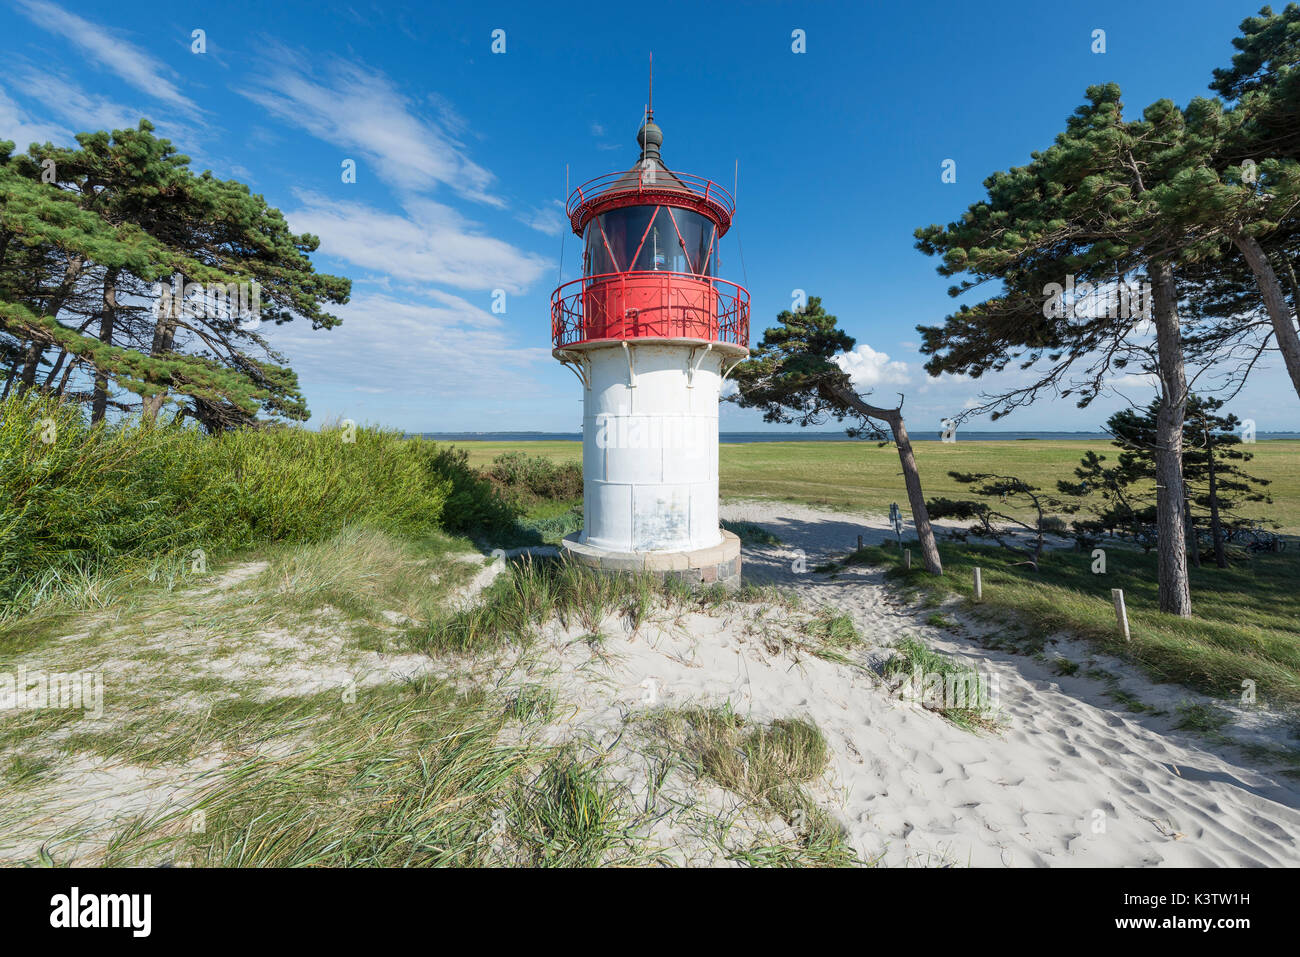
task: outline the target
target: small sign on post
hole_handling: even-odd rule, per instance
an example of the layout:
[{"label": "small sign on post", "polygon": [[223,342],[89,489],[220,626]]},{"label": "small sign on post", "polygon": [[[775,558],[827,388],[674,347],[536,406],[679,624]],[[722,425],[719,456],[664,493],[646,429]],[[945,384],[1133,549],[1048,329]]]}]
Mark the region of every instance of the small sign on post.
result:
[{"label": "small sign on post", "polygon": [[1112,594],[1118,625],[1123,638],[1126,643],[1131,640],[1129,624],[1126,609],[1123,590],[1116,588],[1112,590]]},{"label": "small sign on post", "polygon": [[980,566],[975,566],[973,576],[974,598],[977,602],[982,600],[982,574]]},{"label": "small sign on post", "polygon": [[903,526],[903,521],[900,508],[897,503],[891,503],[889,516],[891,524],[895,532],[899,547],[901,548],[901,534]]}]

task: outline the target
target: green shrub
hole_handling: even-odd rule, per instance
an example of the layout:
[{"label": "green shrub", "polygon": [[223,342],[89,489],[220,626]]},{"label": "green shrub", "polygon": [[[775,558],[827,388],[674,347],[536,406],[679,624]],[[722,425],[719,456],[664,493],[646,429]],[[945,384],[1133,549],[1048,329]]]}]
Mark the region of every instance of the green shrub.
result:
[{"label": "green shrub", "polygon": [[432,460],[432,467],[436,473],[451,483],[451,490],[444,511],[444,526],[449,532],[467,533],[482,531],[499,532],[511,529],[523,510],[517,503],[507,500],[493,483],[467,462],[468,454],[465,450],[449,446],[437,448]]},{"label": "green shrub", "polygon": [[466,462],[464,452],[370,427],[316,432],[286,426],[236,431],[209,436],[196,428],[136,422],[90,426],[80,408],[48,399],[12,397],[0,405],[0,615],[11,613],[47,591],[49,581],[111,569],[140,568],[201,549],[205,555],[272,542],[317,540],[355,523],[406,534],[439,529],[462,531],[512,522],[516,514]]},{"label": "green shrub", "polygon": [[743,544],[750,544],[770,546],[778,546],[782,543],[780,538],[761,526],[750,522],[721,519],[719,524],[722,528],[735,534]]},{"label": "green shrub", "polygon": [[529,456],[522,452],[510,452],[496,457],[486,473],[493,485],[509,498],[527,504],[543,500],[570,501],[583,498],[582,468],[579,464],[570,462],[557,464],[543,457]]}]

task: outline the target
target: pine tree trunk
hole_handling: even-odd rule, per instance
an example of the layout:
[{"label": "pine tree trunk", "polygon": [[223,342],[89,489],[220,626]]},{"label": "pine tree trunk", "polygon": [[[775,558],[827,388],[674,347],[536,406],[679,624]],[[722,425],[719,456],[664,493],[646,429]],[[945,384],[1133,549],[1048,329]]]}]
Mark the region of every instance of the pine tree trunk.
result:
[{"label": "pine tree trunk", "polygon": [[[160,316],[155,327],[150,353],[150,357],[159,357],[172,350],[176,327],[180,314],[182,299],[181,295],[174,295],[171,300],[171,312]],[[153,395],[147,396],[142,400],[142,408],[145,418],[151,421],[155,420],[168,395],[168,389],[164,384],[161,391]],[[184,290],[184,277],[179,277],[179,290]]]},{"label": "pine tree trunk", "polygon": [[14,360],[9,369],[3,391],[0,395],[0,402],[7,398],[15,381],[22,361],[21,356]]},{"label": "pine tree trunk", "polygon": [[58,357],[52,366],[51,370],[44,383],[44,388],[47,392],[57,376],[68,356],[68,352],[66,348],[61,348]]},{"label": "pine tree trunk", "polygon": [[1233,238],[1234,243],[1242,254],[1254,274],[1265,304],[1283,360],[1296,392],[1300,397],[1300,339],[1275,272],[1262,248],[1254,238],[1244,233],[1238,233]]},{"label": "pine tree trunk", "polygon": [[1217,497],[1217,478],[1214,448],[1208,425],[1205,430],[1208,474],[1208,487],[1211,529],[1216,566],[1221,569],[1228,567],[1226,556],[1219,505]]},{"label": "pine tree trunk", "polygon": [[917,465],[900,409],[886,409],[865,403],[858,395],[850,390],[836,390],[836,396],[863,416],[885,422],[889,425],[898,451],[907,493],[923,561],[927,572],[937,575],[942,574],[942,563],[927,510]]},{"label": "pine tree trunk", "polygon": [[70,376],[81,361],[79,358],[69,363],[65,369],[62,377],[55,393],[61,397],[64,395]]},{"label": "pine tree trunk", "polygon": [[[114,333],[115,313],[117,307],[116,298],[116,284],[119,270],[110,268],[105,276],[102,299],[100,324],[98,337],[105,346],[111,347]],[[92,401],[92,424],[102,421],[106,413],[108,382],[107,376],[103,369],[96,365]]]},{"label": "pine tree trunk", "polygon": [[[57,291],[47,301],[43,311],[52,317],[56,317],[72,291],[85,263],[84,258],[78,256],[70,259],[66,265],[63,279]],[[40,361],[47,347],[33,338],[28,348],[21,380],[20,393],[24,393],[34,387]]]},{"label": "pine tree trunk", "polygon": [[930,521],[914,455],[901,413],[895,413],[888,421],[897,447],[922,557],[927,572],[936,575],[942,574],[941,560]]},{"label": "pine tree trunk", "polygon": [[44,351],[44,346],[34,339],[28,345],[23,361],[23,369],[19,382],[19,394],[25,394],[34,386],[40,361]]},{"label": "pine tree trunk", "polygon": [[1291,293],[1291,300],[1292,312],[1300,322],[1300,279],[1298,279],[1295,271],[1289,259],[1287,259],[1283,253],[1282,261],[1289,281],[1289,285]]},{"label": "pine tree trunk", "polygon": [[1172,265],[1163,261],[1149,264],[1148,272],[1152,285],[1161,391],[1157,416],[1155,457],[1157,494],[1158,593],[1160,610],[1181,617],[1192,617],[1186,547],[1184,539],[1182,447],[1187,391],[1175,286]]}]

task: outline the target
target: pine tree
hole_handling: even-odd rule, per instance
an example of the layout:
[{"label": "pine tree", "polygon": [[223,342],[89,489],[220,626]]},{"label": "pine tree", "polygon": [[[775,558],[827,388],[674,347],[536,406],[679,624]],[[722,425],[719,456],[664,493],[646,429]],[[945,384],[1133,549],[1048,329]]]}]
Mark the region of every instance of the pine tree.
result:
[{"label": "pine tree", "polygon": [[1295,324],[1300,317],[1300,286],[1293,264],[1300,249],[1300,90],[1300,5],[1292,3],[1279,15],[1266,5],[1257,17],[1245,18],[1233,43],[1237,50],[1229,67],[1216,69],[1211,88],[1233,105],[1224,122],[1216,122],[1217,153],[1206,162],[1217,176],[1202,176],[1202,189],[1210,186],[1199,207],[1207,215],[1218,215],[1229,225],[1228,234],[1257,288],[1293,386],[1300,396],[1300,337]]},{"label": "pine tree", "polygon": [[[1018,477],[993,473],[949,471],[948,475],[960,484],[971,486],[978,499],[955,500],[944,497],[932,499],[928,505],[932,517],[973,521],[964,534],[954,533],[960,538],[970,535],[993,540],[1004,549],[1025,557],[1025,564],[1038,571],[1048,534],[1065,534],[1066,527],[1059,515],[1077,510],[1078,505],[1058,498]],[[1010,508],[1018,507],[1033,512],[1029,520]]]},{"label": "pine tree", "polygon": [[871,436],[884,440],[885,434],[875,422],[885,423],[897,448],[924,565],[929,573],[942,574],[942,566],[901,407],[885,408],[868,403],[854,390],[849,376],[833,359],[852,350],[856,341],[839,327],[836,317],[825,312],[819,297],[809,297],[803,310],[780,312],[777,326],[768,328],[752,356],[738,365],[733,374],[739,390],[734,400],[742,407],[762,409],[765,421],[811,425],[833,418],[841,422],[850,417],[858,423],[847,430],[850,436]]},{"label": "pine tree", "polygon": [[[1184,169],[1190,151],[1182,113],[1168,100],[1155,103],[1136,121],[1125,119],[1118,86],[1094,86],[1049,150],[1033,154],[1030,165],[994,174],[985,181],[988,198],[970,207],[958,222],[916,230],[919,250],[943,257],[940,274],[972,276],[950,290],[955,297],[982,283],[1000,282],[1001,293],[949,316],[941,326],[919,327],[928,371],[982,375],[1014,364],[1033,373],[1029,382],[962,414],[991,413],[995,419],[1043,395],[1076,396],[1079,407],[1086,407],[1105,389],[1113,372],[1134,363],[1158,380],[1160,399],[1158,464],[1161,488],[1181,488],[1181,440],[1187,388],[1175,266],[1197,250],[1198,235],[1164,213],[1157,188]],[[1181,497],[1161,495],[1157,509],[1160,530],[1159,599],[1161,610],[1186,617],[1191,614],[1185,550],[1168,544],[1184,539]],[[1072,281],[1103,292],[1102,303],[1072,302],[1062,291]],[[1151,290],[1149,307],[1134,309],[1129,284],[1144,274]],[[1154,345],[1135,332],[1148,319],[1155,325]]]},{"label": "pine tree", "polygon": [[[1194,394],[1189,397],[1183,437],[1183,493],[1187,515],[1189,548],[1199,552],[1197,525],[1208,521],[1216,565],[1227,568],[1226,533],[1244,503],[1270,502],[1265,490],[1270,481],[1248,474],[1241,466],[1254,457],[1241,447],[1240,422],[1233,414],[1221,414],[1224,401]],[[1078,482],[1059,481],[1057,490],[1071,496],[1100,496],[1102,503],[1095,520],[1075,523],[1077,533],[1123,530],[1145,544],[1150,542],[1155,519],[1153,490],[1158,480],[1156,465],[1158,402],[1142,410],[1124,409],[1111,416],[1106,425],[1119,451],[1115,464],[1107,465],[1105,456],[1089,450],[1074,473]]]},{"label": "pine tree", "polygon": [[[192,173],[188,160],[143,119],[136,129],[79,134],[77,148],[34,144],[25,155],[12,156],[12,144],[0,144],[0,329],[23,350],[19,374],[23,389],[36,386],[36,372],[49,348],[58,350],[46,386],[62,393],[74,366],[92,369],[92,390],[67,397],[90,401],[94,419],[104,416],[112,383],[140,396],[145,415],[155,417],[171,392],[186,398],[179,412],[214,430],[249,423],[259,414],[302,420],[309,415],[294,374],[245,314],[211,292],[258,288],[261,321],[277,324],[303,318],[320,330],[339,323],[324,307],[348,301],[350,281],[315,272],[309,256],[319,245],[315,236],[292,234],[281,213],[240,183]],[[170,283],[196,283],[203,293],[172,299],[158,310],[156,292]]]}]

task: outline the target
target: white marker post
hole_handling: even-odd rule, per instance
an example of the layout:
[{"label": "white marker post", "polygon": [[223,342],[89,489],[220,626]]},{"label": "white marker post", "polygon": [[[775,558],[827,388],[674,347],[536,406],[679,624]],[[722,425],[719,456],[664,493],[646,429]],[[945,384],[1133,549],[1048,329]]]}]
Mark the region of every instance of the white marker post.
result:
[{"label": "white marker post", "polygon": [[1124,640],[1127,644],[1131,639],[1129,624],[1126,609],[1123,590],[1117,588],[1112,590],[1112,594],[1117,621]]},{"label": "white marker post", "polygon": [[982,600],[982,576],[981,567],[975,566],[973,575],[974,593],[974,598],[977,602]]},{"label": "white marker post", "polygon": [[911,551],[910,548],[904,550],[904,570],[911,570]]}]

